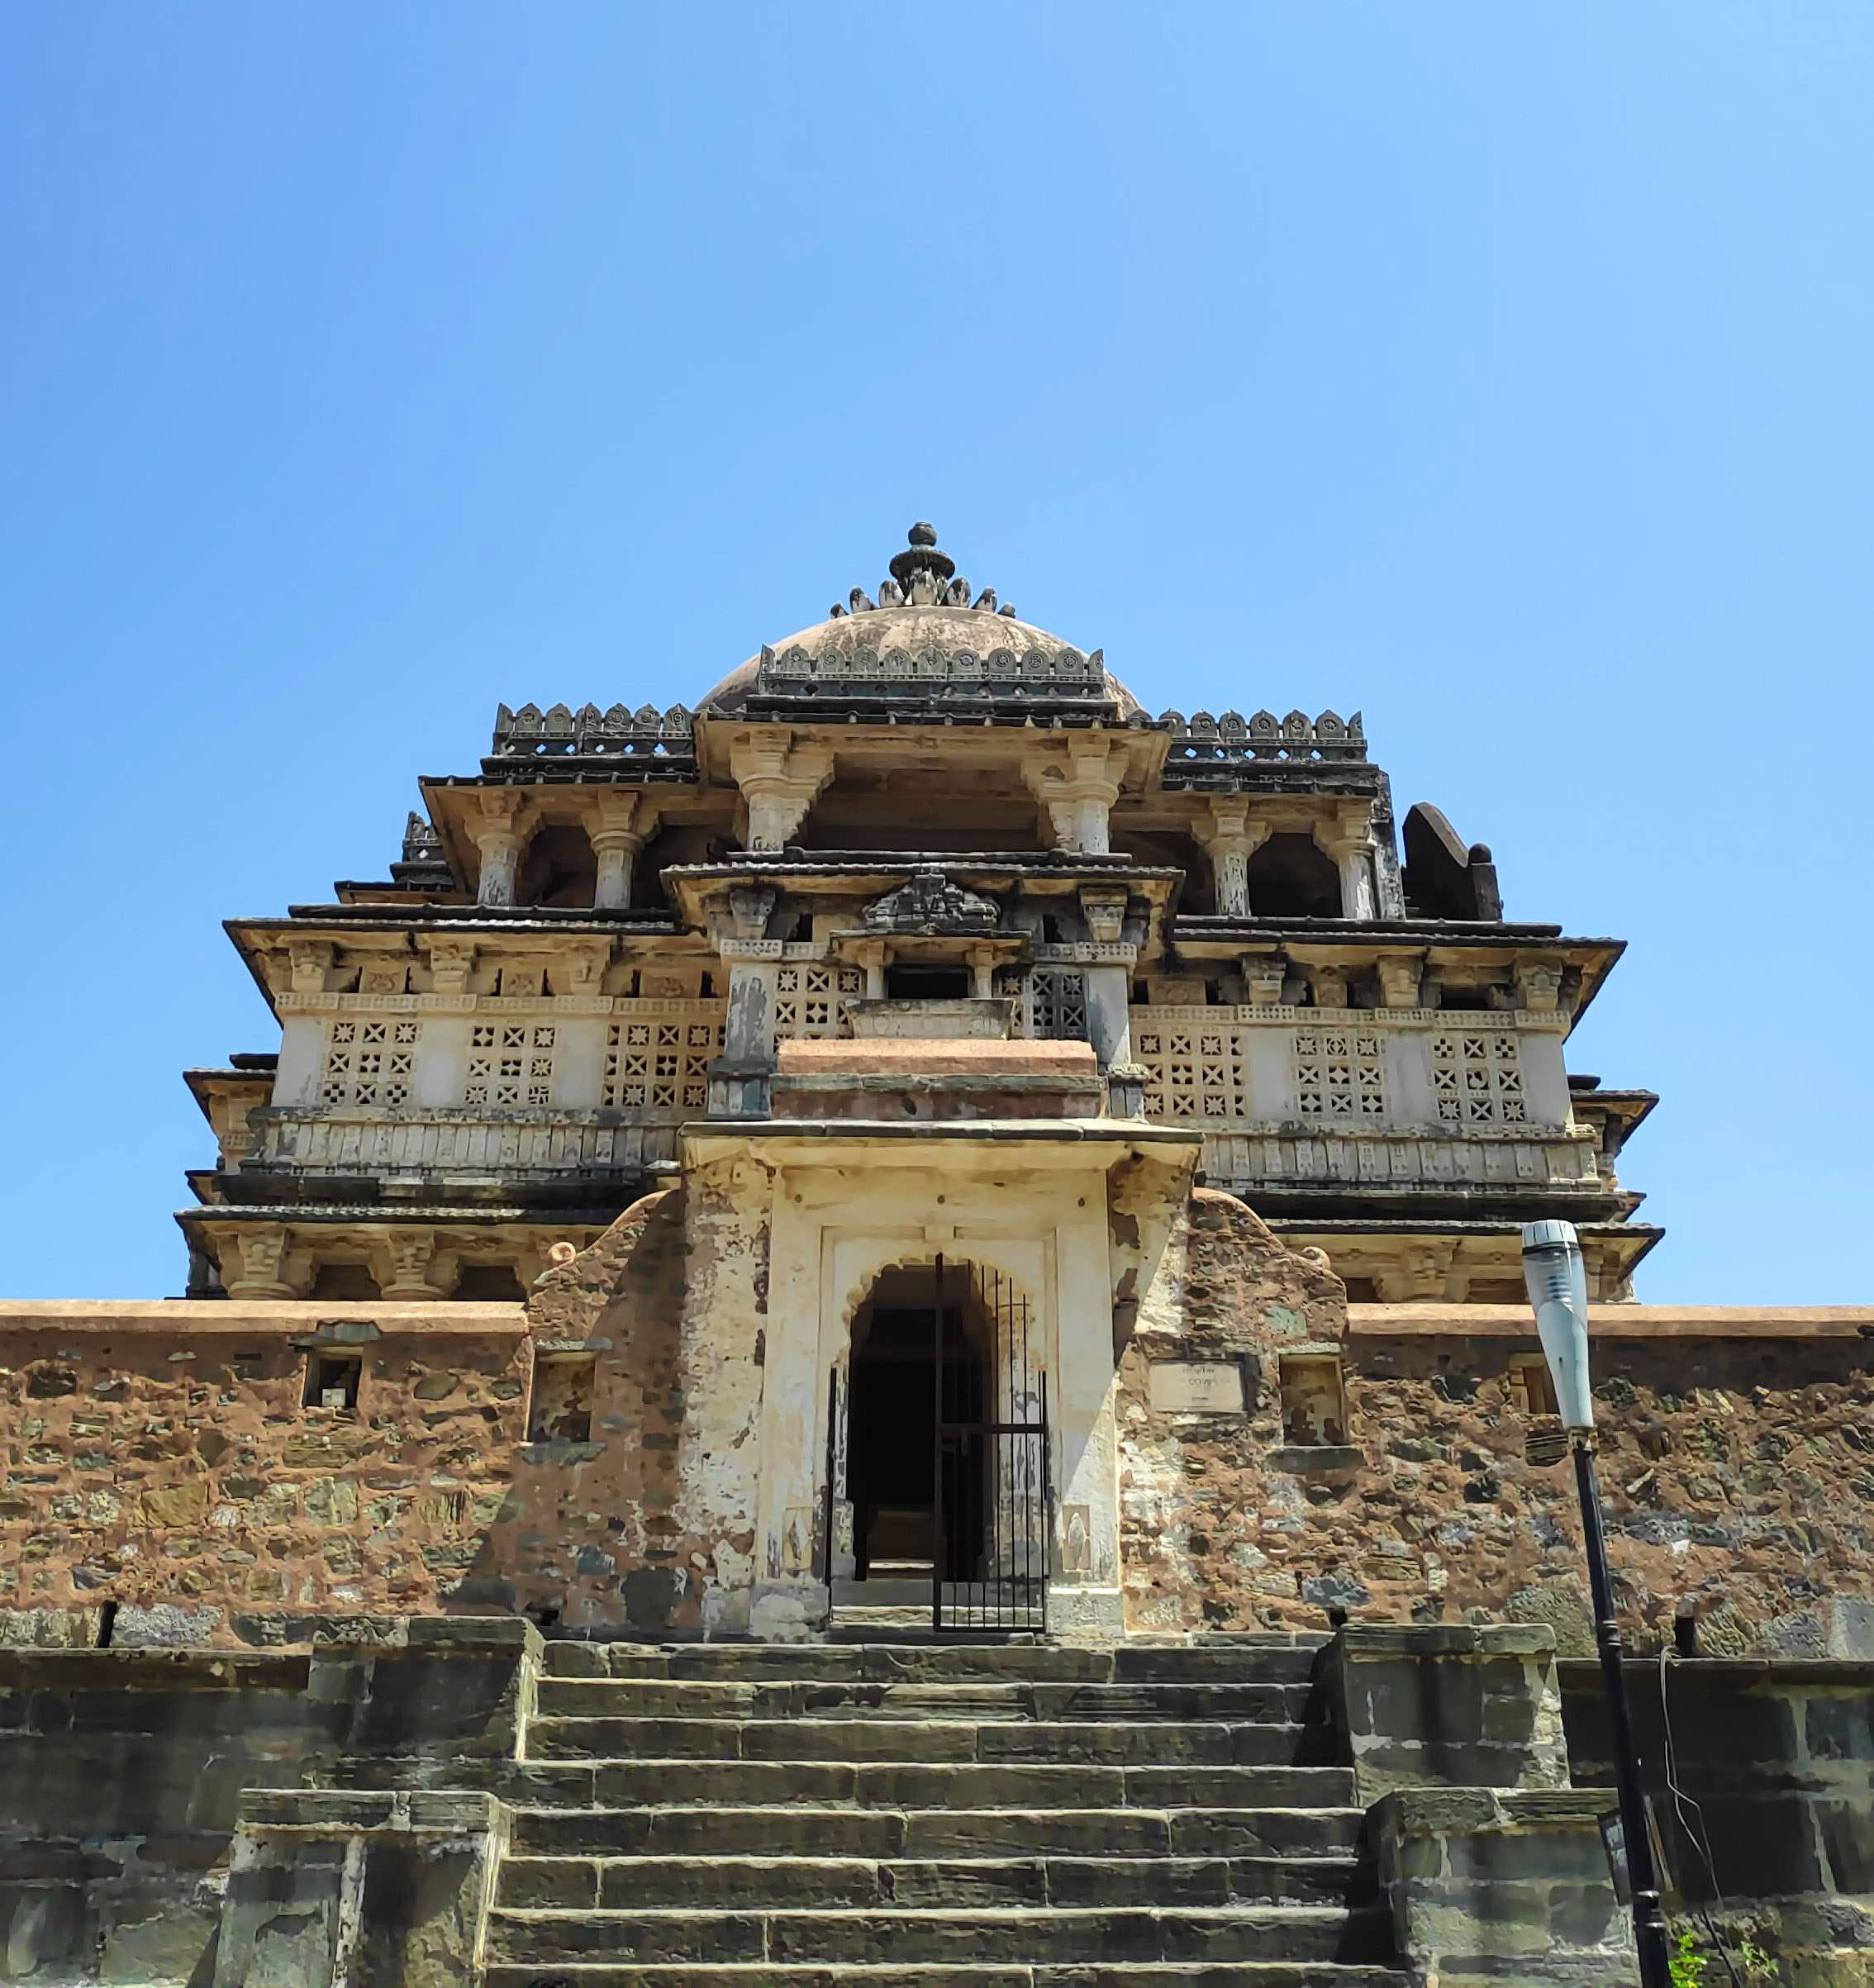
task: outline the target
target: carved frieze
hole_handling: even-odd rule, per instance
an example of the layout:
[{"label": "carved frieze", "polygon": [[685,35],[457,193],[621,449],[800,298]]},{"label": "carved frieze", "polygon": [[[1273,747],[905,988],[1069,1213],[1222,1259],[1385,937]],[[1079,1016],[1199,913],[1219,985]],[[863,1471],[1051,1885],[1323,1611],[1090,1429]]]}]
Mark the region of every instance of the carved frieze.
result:
[{"label": "carved frieze", "polygon": [[1000,910],[993,900],[970,891],[946,877],[941,868],[934,865],[920,868],[907,883],[867,907],[862,921],[866,930],[874,933],[930,935],[987,934],[997,930]]}]

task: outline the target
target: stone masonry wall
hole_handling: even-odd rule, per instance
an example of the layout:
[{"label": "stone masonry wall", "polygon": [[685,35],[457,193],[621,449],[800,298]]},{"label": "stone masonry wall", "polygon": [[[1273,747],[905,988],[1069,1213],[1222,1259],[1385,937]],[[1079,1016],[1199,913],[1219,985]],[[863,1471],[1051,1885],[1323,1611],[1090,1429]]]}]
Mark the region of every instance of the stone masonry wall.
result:
[{"label": "stone masonry wall", "polygon": [[[1199,1190],[1120,1363],[1121,1495],[1130,1625],[1138,1629],[1323,1627],[1331,1610],[1355,1619],[1552,1623],[1564,1654],[1592,1652],[1573,1469],[1529,1467],[1522,1451],[1531,1419],[1512,1367],[1536,1354],[1534,1334],[1387,1334],[1380,1307],[1349,1337],[1338,1282],[1318,1263],[1288,1255],[1249,1210],[1228,1196]],[[1636,1650],[1671,1640],[1676,1613],[1696,1615],[1699,1648],[1712,1655],[1874,1656],[1874,1347],[1866,1337],[1599,1339],[1595,1356],[1602,1412],[1601,1476],[1624,1624]],[[1248,1413],[1243,1419],[1158,1414],[1150,1405],[1149,1361],[1226,1358],[1242,1367]],[[1344,1443],[1285,1442],[1280,1369],[1286,1354],[1317,1388],[1321,1353],[1344,1359]]]},{"label": "stone masonry wall", "polygon": [[[566,1629],[722,1635],[746,1633],[755,1561],[768,1319],[768,1171],[740,1156],[644,1200],[518,1306],[199,1304],[141,1307],[119,1329],[108,1306],[28,1314],[0,1334],[0,1641],[242,1643],[282,1645],[312,1615],[525,1611]],[[1529,1397],[1515,1370],[1535,1346],[1508,1310],[1426,1318],[1409,1307],[1348,1307],[1324,1258],[1287,1250],[1243,1202],[1199,1189],[1159,1250],[1115,1211],[1115,1309],[1117,1471],[1126,1620],[1134,1631],[1324,1628],[1334,1611],[1363,1621],[1550,1623],[1565,1654],[1591,1648],[1572,1471],[1524,1462]],[[1610,1551],[1631,1648],[1655,1648],[1690,1612],[1703,1653],[1874,1657],[1874,1343],[1843,1318],[1756,1331],[1748,1320],[1650,1339],[1643,1308],[1621,1307],[1596,1338]],[[1227,1363],[1241,1378],[1244,1412],[1170,1412],[1157,1363]],[[309,1358],[361,1360],[355,1411],[305,1401]],[[529,1391],[568,1404],[566,1419],[528,1440]]]},{"label": "stone masonry wall", "polygon": [[[1340,1348],[1347,1323],[1343,1287],[1321,1260],[1291,1253],[1244,1204],[1228,1195],[1201,1188],[1193,1192],[1120,1353],[1117,1410],[1122,1558],[1129,1629],[1149,1631],[1245,1628],[1262,1624],[1323,1625],[1322,1605],[1340,1594],[1339,1568],[1358,1555],[1358,1529],[1338,1507],[1342,1491],[1318,1507],[1306,1497],[1284,1448],[1279,1403],[1279,1358],[1283,1348]],[[1244,1415],[1165,1414],[1152,1405],[1151,1364],[1172,1360],[1230,1363],[1242,1373]],[[1357,1455],[1336,1451],[1337,1482],[1351,1482]]]},{"label": "stone masonry wall", "polygon": [[594,1246],[542,1279],[529,1309],[538,1345],[590,1344],[596,1356],[592,1443],[535,1445],[516,1469],[512,1519],[497,1529],[497,1557],[511,1570],[521,1605],[557,1605],[567,1627],[625,1626],[646,1633],[744,1630],[754,1558],[767,1267],[765,1221],[749,1219],[746,1203],[767,1182],[763,1170],[742,1163],[701,1169],[686,1187],[669,1188],[634,1206]]},{"label": "stone masonry wall", "polygon": [[[1874,1343],[1856,1337],[1648,1340],[1607,1336],[1595,1344],[1601,1487],[1624,1635],[1637,1653],[1672,1641],[1676,1613],[1695,1615],[1698,1650],[1708,1655],[1874,1656]],[[1517,1405],[1509,1363],[1535,1342],[1460,1338],[1350,1340],[1349,1432],[1371,1459],[1335,1506],[1364,1511],[1375,1545],[1348,1563],[1347,1601],[1358,1613],[1394,1613],[1429,1621],[1493,1618],[1553,1623],[1564,1655],[1590,1655],[1593,1648],[1572,1466],[1531,1468],[1521,1455],[1530,1418]]]},{"label": "stone masonry wall", "polygon": [[[522,1434],[527,1370],[519,1307],[461,1307],[493,1317],[450,1321],[456,1329],[397,1329],[384,1307],[311,1307],[302,1334],[258,1322],[251,1331],[42,1329],[11,1337],[0,1358],[0,1437],[7,1466],[0,1500],[0,1605],[10,1612],[8,1640],[66,1641],[77,1617],[92,1640],[105,1604],[117,1604],[113,1639],[120,1643],[282,1642],[298,1615],[427,1613],[448,1606],[485,1563],[488,1531],[509,1490],[508,1458]],[[302,1404],[307,1343],[363,1360],[356,1412]]]}]

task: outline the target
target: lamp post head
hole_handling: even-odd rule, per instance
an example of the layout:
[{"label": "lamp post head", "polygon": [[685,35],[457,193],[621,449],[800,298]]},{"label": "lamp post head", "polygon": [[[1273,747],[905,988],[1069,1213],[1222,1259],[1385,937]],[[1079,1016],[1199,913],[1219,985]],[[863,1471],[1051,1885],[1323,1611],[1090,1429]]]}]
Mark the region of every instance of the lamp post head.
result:
[{"label": "lamp post head", "polygon": [[1587,1296],[1585,1264],[1575,1226],[1567,1221],[1545,1220],[1525,1225],[1523,1231],[1523,1256],[1525,1284],[1564,1426],[1572,1433],[1587,1432],[1594,1427],[1587,1332]]}]

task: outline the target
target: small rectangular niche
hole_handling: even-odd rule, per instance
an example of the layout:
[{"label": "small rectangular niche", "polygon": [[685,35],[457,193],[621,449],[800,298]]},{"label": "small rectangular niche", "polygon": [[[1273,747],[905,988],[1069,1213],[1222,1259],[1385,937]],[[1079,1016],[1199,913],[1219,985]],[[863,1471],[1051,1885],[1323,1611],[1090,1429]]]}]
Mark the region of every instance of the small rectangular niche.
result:
[{"label": "small rectangular niche", "polygon": [[363,1354],[347,1351],[313,1350],[307,1355],[306,1385],[302,1399],[304,1405],[354,1414],[357,1411],[363,1369]]},{"label": "small rectangular niche", "polygon": [[597,1358],[587,1354],[535,1355],[527,1424],[527,1440],[531,1443],[554,1441],[586,1443],[591,1441]]},{"label": "small rectangular niche", "polygon": [[1348,1443],[1342,1365],[1339,1357],[1329,1353],[1283,1353],[1279,1358],[1278,1381],[1284,1443],[1295,1448],[1339,1447]]},{"label": "small rectangular niche", "polygon": [[1511,1406],[1529,1415],[1554,1416],[1559,1414],[1558,1404],[1545,1358],[1539,1353],[1511,1355],[1506,1367],[1505,1386]]}]

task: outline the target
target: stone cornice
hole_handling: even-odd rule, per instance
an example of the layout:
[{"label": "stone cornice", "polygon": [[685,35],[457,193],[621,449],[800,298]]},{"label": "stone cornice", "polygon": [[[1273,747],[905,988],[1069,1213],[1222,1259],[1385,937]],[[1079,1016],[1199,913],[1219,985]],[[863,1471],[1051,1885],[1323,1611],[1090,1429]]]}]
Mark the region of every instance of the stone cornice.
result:
[{"label": "stone cornice", "polygon": [[[1874,1306],[1772,1307],[1736,1306],[1710,1307],[1611,1303],[1589,1307],[1589,1335],[1600,1339],[1874,1339]],[[1348,1305],[1348,1334],[1356,1337],[1511,1338],[1538,1344],[1534,1318],[1524,1305],[1431,1302]]]}]

